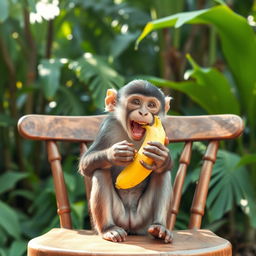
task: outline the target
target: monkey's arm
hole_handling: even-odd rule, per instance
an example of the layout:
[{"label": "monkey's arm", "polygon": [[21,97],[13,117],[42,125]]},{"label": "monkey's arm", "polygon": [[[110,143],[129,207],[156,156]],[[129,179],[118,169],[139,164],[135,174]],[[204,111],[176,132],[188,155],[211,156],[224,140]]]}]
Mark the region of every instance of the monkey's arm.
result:
[{"label": "monkey's arm", "polygon": [[116,143],[109,148],[102,150],[96,150],[97,147],[93,146],[95,148],[87,152],[81,157],[79,165],[79,171],[82,175],[86,175],[91,176],[95,170],[100,169],[108,169],[115,165],[120,166],[125,166],[132,162],[134,157],[135,153],[134,145],[131,143],[126,142],[128,141],[123,141]]},{"label": "monkey's arm", "polygon": [[96,169],[107,169],[111,167],[112,166],[107,157],[107,150],[103,150],[99,151],[94,151],[87,153],[89,154],[85,153],[81,158],[79,164],[79,172],[83,175],[91,176]]}]

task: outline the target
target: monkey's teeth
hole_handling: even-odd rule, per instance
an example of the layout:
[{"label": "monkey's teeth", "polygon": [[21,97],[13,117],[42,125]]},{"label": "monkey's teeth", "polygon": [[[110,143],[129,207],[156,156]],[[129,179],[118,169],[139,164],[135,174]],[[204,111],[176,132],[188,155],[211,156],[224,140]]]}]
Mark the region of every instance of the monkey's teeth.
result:
[{"label": "monkey's teeth", "polygon": [[148,125],[148,123],[143,121],[132,121],[132,123],[136,123],[140,125]]},{"label": "monkey's teeth", "polygon": [[131,121],[131,129],[133,137],[137,140],[139,140],[144,136],[145,132],[145,128],[142,127],[141,123],[135,122],[136,121]]}]

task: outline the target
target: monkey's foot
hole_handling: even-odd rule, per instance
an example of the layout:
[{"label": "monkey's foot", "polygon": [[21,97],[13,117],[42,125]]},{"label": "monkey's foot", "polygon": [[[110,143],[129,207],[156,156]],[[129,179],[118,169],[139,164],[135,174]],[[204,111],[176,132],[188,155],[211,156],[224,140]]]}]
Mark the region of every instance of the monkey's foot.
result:
[{"label": "monkey's foot", "polygon": [[156,238],[158,238],[164,240],[165,243],[171,243],[173,238],[173,233],[164,226],[159,224],[152,224],[149,228],[147,232]]},{"label": "monkey's foot", "polygon": [[117,226],[113,226],[105,230],[102,234],[103,239],[114,242],[121,242],[125,241],[127,235],[126,231],[122,228]]}]

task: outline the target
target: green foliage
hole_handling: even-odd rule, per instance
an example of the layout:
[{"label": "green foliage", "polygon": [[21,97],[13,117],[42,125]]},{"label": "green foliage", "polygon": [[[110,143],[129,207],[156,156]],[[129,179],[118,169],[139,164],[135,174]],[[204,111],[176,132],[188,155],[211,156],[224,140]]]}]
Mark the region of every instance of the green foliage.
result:
[{"label": "green foliage", "polygon": [[[202,68],[187,54],[188,59],[193,68],[193,71],[187,71],[185,75],[185,79],[192,78],[187,81],[176,82],[154,77],[148,77],[151,81],[159,86],[168,87],[186,94],[189,97],[198,104],[210,114],[233,113],[245,116],[247,126],[249,130],[249,143],[239,147],[240,152],[247,152],[254,149],[256,140],[254,135],[256,127],[255,116],[256,107],[255,103],[256,97],[255,91],[256,81],[256,74],[254,68],[256,64],[256,38],[255,33],[249,25],[247,20],[233,11],[223,3],[219,1],[222,5],[208,9],[175,14],[170,16],[148,22],[143,31],[137,40],[136,46],[152,31],[170,27],[179,28],[185,24],[206,24],[212,26],[218,35],[221,45],[221,49],[229,68],[225,73],[229,75],[232,74],[232,79],[228,79],[220,72],[215,68]],[[220,220],[227,212],[234,211],[235,205],[239,208],[244,210],[245,214],[249,216],[251,225],[255,228],[255,193],[251,184],[256,185],[256,177],[253,172],[251,176],[244,165],[252,165],[252,171],[255,171],[255,153],[247,154],[242,158],[237,154],[222,150],[219,154],[218,160],[214,170],[211,182],[209,195],[207,203],[209,220],[212,221]],[[185,190],[191,184],[197,180],[199,168],[196,168],[193,172],[189,174],[185,186]]]},{"label": "green foliage", "polygon": [[59,60],[55,59],[47,60],[49,59],[42,59],[41,62],[38,67],[39,71],[40,81],[41,87],[42,85],[42,90],[44,93],[46,99],[52,99],[55,95],[60,85],[60,80],[61,68],[63,64]]},{"label": "green foliage", "polygon": [[253,188],[250,182],[250,176],[246,170],[245,166],[238,166],[240,159],[241,159],[239,155],[223,150],[219,150],[217,160],[213,171],[212,178],[210,184],[210,192],[207,200],[207,204],[210,210],[210,219],[214,221],[221,218],[225,213],[231,210],[234,204],[237,204],[238,206],[243,207],[243,201],[247,202],[246,203],[247,209],[250,213],[252,225],[255,227],[256,221],[256,217],[255,206],[252,205],[250,198],[253,193]]},{"label": "green foliage", "polygon": [[8,252],[8,256],[21,256],[25,254],[26,252],[27,242],[22,240],[16,240],[18,241],[14,241],[11,246]]},{"label": "green foliage", "polygon": [[[227,113],[240,114],[240,106],[238,101],[232,90],[231,86],[228,81],[223,74],[214,68],[201,68],[194,62],[190,56],[189,58],[191,63],[193,67],[193,70],[187,72],[188,78],[190,77],[194,79],[194,81],[192,80],[180,82],[175,82],[157,78],[149,77],[149,79],[155,84],[159,86],[168,87],[182,92],[186,94],[197,103],[210,114],[222,114]],[[218,83],[215,82],[218,81]]]},{"label": "green foliage", "polygon": [[[0,256],[25,255],[27,241],[59,225],[52,179],[43,146],[33,142],[21,140],[16,129],[17,119],[24,114],[33,113],[61,115],[87,115],[103,112],[104,96],[108,88],[118,88],[133,77],[140,78],[142,74],[160,87],[175,90],[173,105],[175,109],[174,114],[195,113],[200,114],[233,113],[243,115],[246,125],[245,136],[238,141],[224,145],[213,172],[204,226],[222,232],[222,225],[232,225],[232,221],[226,216],[230,211],[236,214],[235,219],[242,223],[246,223],[249,216],[251,226],[239,225],[240,233],[247,234],[250,227],[255,226],[255,193],[251,187],[256,186],[255,163],[255,80],[256,52],[255,33],[246,20],[248,15],[255,16],[252,1],[232,0],[234,11],[227,6],[222,5],[207,9],[213,5],[213,1],[171,1],[165,0],[144,2],[137,0],[128,1],[96,0],[54,1],[48,1],[51,5],[47,11],[39,12],[37,4],[45,1],[33,0],[22,1],[14,0],[0,0],[0,70],[1,74],[0,87],[0,195]],[[73,221],[75,228],[89,227],[88,208],[85,198],[83,180],[77,173],[77,159],[79,154],[76,150],[63,144],[60,148],[69,153],[63,156],[64,172],[71,203]],[[201,158],[206,148],[203,144],[195,143],[193,147],[196,152],[189,170],[183,192],[184,203],[181,208],[177,223],[177,228],[186,228],[193,189],[198,177]],[[169,145],[175,167],[173,176],[177,170],[178,158],[183,147],[183,143]],[[158,30],[142,42],[138,50],[134,52],[134,43],[143,27],[149,21],[138,42],[153,30]],[[182,80],[187,59],[193,69],[185,72],[186,81]],[[166,74],[169,67],[174,75],[170,82]],[[208,26],[199,26],[194,30],[193,24],[203,24]],[[150,22],[151,16],[161,18]],[[214,67],[202,68],[213,63]],[[54,15],[49,19],[49,15],[54,11]],[[172,34],[168,40],[168,30]]]},{"label": "green foliage", "polygon": [[5,21],[8,17],[9,13],[9,5],[8,0],[2,0],[0,3],[0,23]]},{"label": "green foliage", "polygon": [[238,166],[241,166],[251,164],[255,164],[256,162],[256,154],[247,154],[243,156],[240,160],[238,164]]},{"label": "green foliage", "polygon": [[125,34],[117,35],[113,41],[111,45],[110,52],[110,56],[112,56],[114,58],[118,58],[135,40],[138,36],[138,33],[127,33]]},{"label": "green foliage", "polygon": [[[21,235],[21,229],[18,217],[14,209],[9,206],[4,202],[0,200],[0,209],[1,207],[0,216],[0,230],[3,230],[12,237],[17,238],[15,239],[20,239]],[[29,175],[16,172],[8,172],[3,174],[0,177],[0,194],[3,194],[7,192],[15,187],[16,183],[25,178]],[[0,233],[0,238],[1,236],[1,231]]]},{"label": "green foliage", "polygon": [[62,86],[63,87],[59,87],[58,92],[58,93],[55,98],[58,103],[57,107],[52,112],[52,114],[71,115],[75,115],[73,116],[79,115],[83,115],[85,112],[84,107],[82,102],[77,100],[78,97],[75,92],[72,91],[67,88]]},{"label": "green foliage", "polygon": [[23,179],[29,175],[26,173],[13,172],[9,171],[0,176],[0,194],[4,194],[3,193],[8,191],[14,188],[17,182]]},{"label": "green foliage", "polygon": [[99,107],[103,108],[105,95],[101,93],[103,89],[105,91],[109,88],[118,88],[125,83],[123,77],[118,74],[115,70],[111,68],[103,58],[95,56],[89,53],[85,53],[83,57],[82,57],[76,61],[70,63],[70,69],[74,70],[78,78],[84,83],[89,85],[88,87],[92,94],[94,100]]},{"label": "green foliage", "polygon": [[[221,43],[223,53],[231,71],[235,79],[241,101],[241,104],[244,112],[248,113],[248,120],[252,126],[252,128],[255,128],[255,122],[256,108],[255,104],[256,96],[255,92],[256,80],[256,74],[253,67],[256,67],[256,37],[254,31],[248,24],[246,19],[235,13],[225,5],[221,5],[208,9],[176,14],[168,17],[152,21],[147,24],[137,41],[137,45],[141,40],[153,30],[169,27],[173,27],[178,28],[182,26],[186,23],[193,24],[206,24],[213,25],[218,33]],[[241,40],[241,38],[246,38],[246,40]]]},{"label": "green foliage", "polygon": [[0,127],[8,127],[12,126],[16,124],[15,120],[8,115],[2,114],[0,114]]},{"label": "green foliage", "polygon": [[0,201],[1,212],[0,215],[0,228],[2,228],[8,234],[12,237],[19,239],[21,236],[21,229],[20,225],[16,212],[10,207],[6,204],[4,202]]}]

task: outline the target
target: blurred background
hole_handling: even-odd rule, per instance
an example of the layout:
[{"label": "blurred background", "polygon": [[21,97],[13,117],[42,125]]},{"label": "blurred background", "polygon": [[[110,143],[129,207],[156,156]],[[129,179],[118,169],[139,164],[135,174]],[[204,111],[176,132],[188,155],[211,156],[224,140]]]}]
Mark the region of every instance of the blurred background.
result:
[{"label": "blurred background", "polygon": [[[143,78],[149,80],[174,98],[171,103],[170,115],[191,115],[231,113],[240,115],[244,119],[245,127],[244,134],[239,139],[222,144],[213,173],[203,226],[228,239],[233,243],[234,255],[256,255],[256,82],[256,0],[250,0],[181,0],[177,1],[173,0],[61,0],[0,0],[0,256],[18,256],[25,255],[27,241],[58,225],[55,199],[51,175],[43,144],[22,139],[16,129],[18,119],[25,114],[82,115],[100,114],[104,112],[104,99],[107,88],[119,88],[134,78]],[[68,145],[63,144],[63,166],[70,197],[74,224],[75,228],[89,228],[89,221],[82,179],[77,172],[78,150]],[[195,185],[205,147],[203,143],[194,143],[195,152],[185,185],[182,206],[176,225],[177,229],[186,228],[192,191]],[[172,157],[176,163],[183,145],[179,143],[170,145]],[[140,36],[147,23],[153,20],[152,24],[147,26],[142,36]],[[177,169],[176,165],[173,171],[174,176]]]}]

